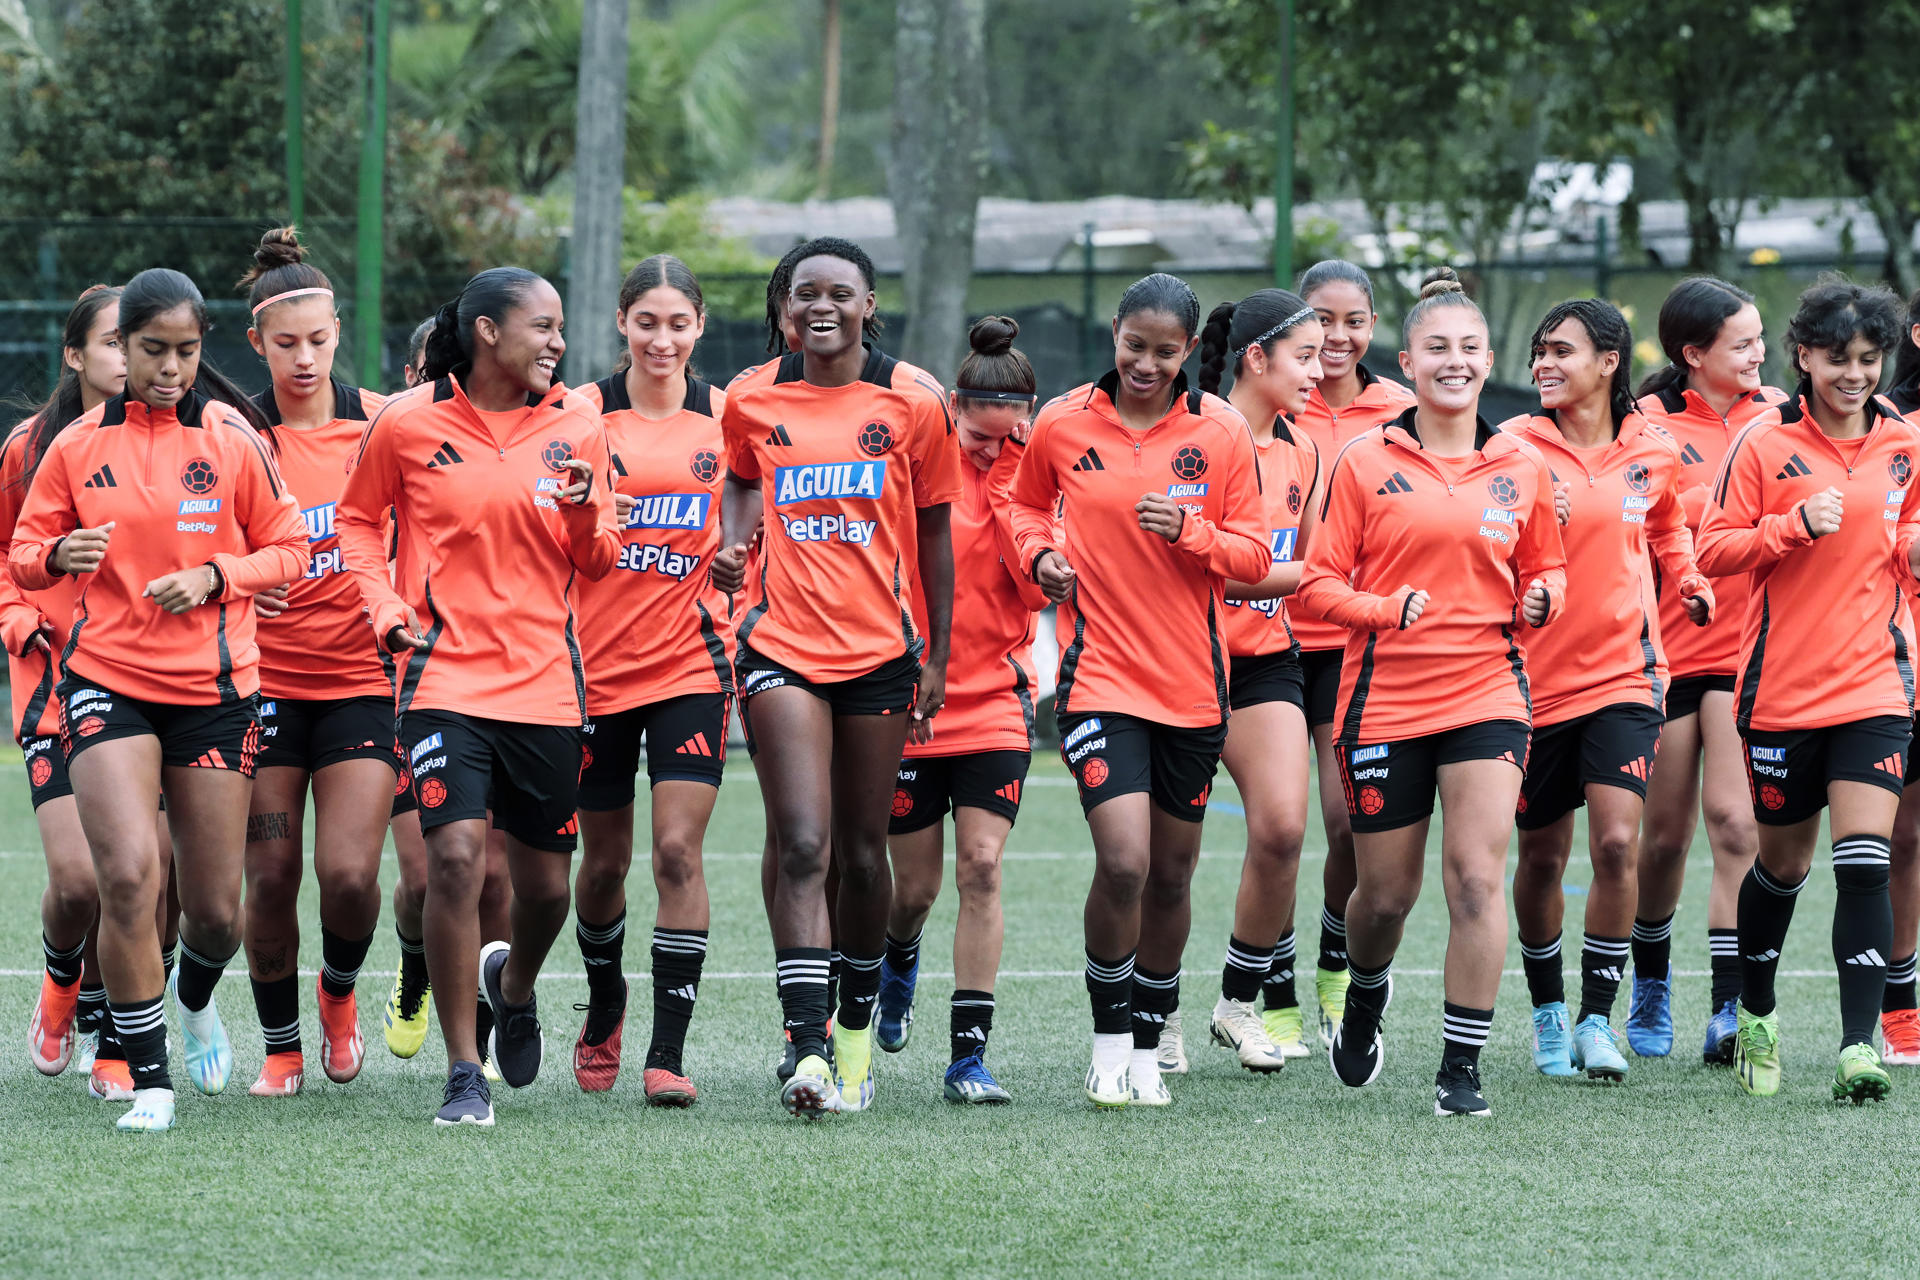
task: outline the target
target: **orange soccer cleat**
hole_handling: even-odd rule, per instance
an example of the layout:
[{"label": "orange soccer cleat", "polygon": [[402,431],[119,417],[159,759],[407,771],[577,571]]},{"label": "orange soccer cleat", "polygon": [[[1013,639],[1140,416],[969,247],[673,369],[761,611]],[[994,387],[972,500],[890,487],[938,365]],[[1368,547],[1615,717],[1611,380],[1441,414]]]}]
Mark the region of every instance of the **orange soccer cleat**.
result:
[{"label": "orange soccer cleat", "polygon": [[250,1095],[257,1097],[289,1097],[299,1093],[304,1077],[304,1060],[301,1051],[293,1050],[268,1054],[258,1078],[249,1090]]},{"label": "orange soccer cleat", "polygon": [[316,988],[321,1035],[321,1056],[323,1069],[331,1082],[343,1084],[352,1081],[360,1071],[364,1058],[364,1042],[358,1022],[356,997],[351,993],[344,997],[333,997],[317,978]]},{"label": "orange soccer cleat", "polygon": [[28,1039],[30,1056],[36,1069],[47,1076],[58,1075],[65,1070],[72,1056],[75,1041],[74,1022],[78,1002],[79,982],[63,987],[56,983],[50,974],[43,972],[41,988],[31,1020]]}]

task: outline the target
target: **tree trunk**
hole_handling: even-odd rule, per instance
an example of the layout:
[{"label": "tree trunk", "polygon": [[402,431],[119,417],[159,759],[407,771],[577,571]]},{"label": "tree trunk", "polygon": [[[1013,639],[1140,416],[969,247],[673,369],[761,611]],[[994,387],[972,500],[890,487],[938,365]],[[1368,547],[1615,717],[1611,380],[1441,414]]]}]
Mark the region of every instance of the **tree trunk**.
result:
[{"label": "tree trunk", "polygon": [[823,0],[823,18],[822,91],[820,113],[820,134],[814,197],[823,200],[829,197],[835,157],[840,96],[841,42],[841,0]]},{"label": "tree trunk", "polygon": [[986,163],[986,121],[984,35],[985,0],[896,0],[894,109],[889,185],[903,257],[907,331],[897,348],[904,358],[949,381],[956,366],[965,334],[967,289],[972,267],[976,211]]},{"label": "tree trunk", "polygon": [[607,375],[618,354],[619,340],[614,321],[622,272],[621,250],[628,60],[628,0],[585,0],[582,14],[580,71],[577,93],[574,214],[570,250],[571,273],[566,301],[570,342],[565,358],[567,380],[576,386]]}]

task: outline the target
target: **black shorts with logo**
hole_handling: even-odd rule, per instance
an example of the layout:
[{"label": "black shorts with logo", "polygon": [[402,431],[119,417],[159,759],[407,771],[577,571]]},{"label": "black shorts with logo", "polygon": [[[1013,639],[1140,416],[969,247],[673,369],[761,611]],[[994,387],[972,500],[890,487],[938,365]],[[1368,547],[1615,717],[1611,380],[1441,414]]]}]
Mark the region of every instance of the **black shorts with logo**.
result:
[{"label": "black shorts with logo", "polygon": [[1495,720],[1458,727],[1405,740],[1336,748],[1352,829],[1359,832],[1382,832],[1411,826],[1432,816],[1437,789],[1437,772],[1441,766],[1474,760],[1506,760],[1524,772],[1527,766],[1530,726],[1523,721]]},{"label": "black shorts with logo", "polygon": [[312,772],[352,759],[377,759],[403,773],[395,731],[394,700],[389,696],[366,696],[337,699],[263,698],[260,705],[261,745],[257,768],[290,767]]},{"label": "black shorts with logo", "polygon": [[1914,722],[1902,716],[1883,716],[1813,729],[1769,731],[1749,729],[1744,735],[1746,762],[1756,821],[1767,825],[1790,826],[1814,816],[1828,804],[1828,784],[1837,780],[1877,785],[1897,794],[1903,789]]},{"label": "black shorts with logo", "polygon": [[1704,694],[1711,692],[1734,693],[1736,686],[1736,677],[1729,673],[1681,676],[1669,682],[1664,719],[1671,721],[1699,713]]},{"label": "black shorts with logo", "polygon": [[1271,702],[1288,702],[1304,710],[1306,695],[1301,659],[1297,649],[1268,655],[1231,657],[1229,673],[1229,706],[1231,710]]},{"label": "black shorts with logo", "polygon": [[1612,704],[1572,720],[1535,728],[1516,814],[1516,826],[1523,831],[1545,828],[1585,803],[1585,786],[1597,784],[1627,788],[1643,798],[1666,716],[1645,704]]},{"label": "black shorts with logo", "polygon": [[904,713],[911,708],[917,689],[921,671],[918,645],[866,673],[844,681],[829,683],[814,683],[741,642],[735,660],[735,683],[741,702],[741,718],[750,755],[757,750],[750,711],[752,697],[778,687],[797,687],[827,702],[834,715],[888,715]]},{"label": "black shorts with logo", "polygon": [[217,704],[180,706],[124,697],[69,674],[63,678],[57,690],[61,707],[62,742],[69,765],[83,751],[99,743],[137,736],[156,736],[160,742],[163,766],[208,768],[233,771],[252,778],[259,744],[258,697],[251,696]]},{"label": "black shorts with logo", "polygon": [[1156,807],[1178,819],[1202,822],[1227,731],[1226,722],[1200,727],[1173,727],[1118,713],[1092,712],[1057,716],[1063,757],[1075,776],[1084,813],[1115,797],[1147,792]]},{"label": "black shorts with logo", "polygon": [[1332,723],[1336,717],[1344,651],[1340,649],[1304,651],[1300,655],[1305,691],[1305,708],[1309,726],[1316,727]]},{"label": "black shorts with logo", "polygon": [[51,734],[27,738],[22,747],[30,788],[31,804],[36,810],[49,801],[73,794],[65,757],[58,738]]},{"label": "black shorts with logo", "polygon": [[644,738],[650,786],[669,781],[693,781],[718,787],[723,777],[730,699],[721,692],[686,695],[591,718],[583,730],[583,763],[579,791],[579,809],[594,812],[615,811],[635,803],[635,781]]},{"label": "black shorts with logo", "polygon": [[494,825],[531,848],[570,854],[577,845],[578,822],[575,814],[582,760],[580,728],[509,723],[440,710],[409,709],[401,718],[400,737],[406,751],[423,831],[461,820],[484,819],[491,807]]},{"label": "black shorts with logo", "polygon": [[1010,749],[945,756],[904,758],[899,768],[889,824],[889,835],[909,834],[937,824],[949,810],[964,807],[980,808],[1015,822],[1030,762],[1030,752]]}]

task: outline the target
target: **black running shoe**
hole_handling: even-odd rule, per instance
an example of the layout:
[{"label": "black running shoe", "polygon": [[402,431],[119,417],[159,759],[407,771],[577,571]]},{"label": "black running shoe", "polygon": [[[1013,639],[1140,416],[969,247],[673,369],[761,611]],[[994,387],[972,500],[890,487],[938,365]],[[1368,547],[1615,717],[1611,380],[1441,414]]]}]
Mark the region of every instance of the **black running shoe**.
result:
[{"label": "black running shoe", "polygon": [[451,1127],[463,1125],[490,1127],[495,1123],[490,1100],[490,1089],[478,1063],[464,1062],[454,1063],[445,1087],[443,1103],[433,1122],[436,1127]]},{"label": "black running shoe", "polygon": [[484,947],[481,957],[481,980],[491,1006],[495,1025],[491,1039],[491,1060],[507,1084],[516,1088],[525,1087],[537,1078],[543,1055],[543,1044],[535,997],[531,992],[525,1005],[513,1006],[505,1001],[500,979],[511,947],[505,942],[493,942]]},{"label": "black running shoe", "polygon": [[1435,1115],[1440,1116],[1487,1116],[1491,1114],[1490,1108],[1484,1098],[1477,1064],[1464,1058],[1445,1060],[1436,1075],[1435,1092]]},{"label": "black running shoe", "polygon": [[1375,1081],[1384,1066],[1384,1041],[1379,1018],[1363,1008],[1357,1008],[1350,997],[1329,1049],[1329,1060],[1335,1075],[1342,1083],[1352,1087],[1360,1087]]}]

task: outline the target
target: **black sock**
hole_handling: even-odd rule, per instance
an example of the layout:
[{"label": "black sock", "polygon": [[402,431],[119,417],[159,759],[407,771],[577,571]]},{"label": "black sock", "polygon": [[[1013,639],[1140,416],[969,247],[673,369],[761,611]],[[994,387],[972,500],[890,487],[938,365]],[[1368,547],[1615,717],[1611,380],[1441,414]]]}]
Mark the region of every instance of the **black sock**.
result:
[{"label": "black sock", "polygon": [[830,954],[826,948],[803,948],[776,949],[776,969],[785,1028],[794,1046],[797,1061],[810,1056],[826,1056],[826,1024],[829,1013],[828,995]]},{"label": "black sock", "polygon": [[[1224,964],[1221,989],[1223,997],[1231,1001],[1251,1002],[1259,993],[1264,981],[1270,980],[1270,970],[1275,966],[1274,951],[1268,948],[1260,948],[1242,941],[1236,936],[1230,936]],[[1291,967],[1289,962],[1288,978],[1291,979]]]},{"label": "black sock", "polygon": [[177,939],[173,945],[165,947],[162,952],[163,970],[163,976],[170,979],[176,966],[177,954],[180,945]]},{"label": "black sock", "polygon": [[827,993],[828,1020],[832,1020],[839,1006],[841,984],[844,973],[844,957],[838,949],[832,949],[829,954],[829,963]]},{"label": "black sock", "polygon": [[301,1052],[302,1048],[298,995],[298,979],[296,975],[268,981],[249,979],[267,1053]]},{"label": "black sock", "polygon": [[126,1052],[119,1038],[114,1018],[103,986],[100,990],[101,1012],[98,1027],[100,1038],[95,1061],[126,1061]]},{"label": "black sock", "polygon": [[1343,911],[1338,912],[1329,904],[1323,905],[1317,968],[1329,971],[1339,971],[1348,968],[1347,938],[1345,920]]},{"label": "black sock", "polygon": [[71,987],[80,980],[83,967],[82,959],[85,948],[85,936],[69,950],[56,949],[43,933],[43,949],[46,971],[56,984],[63,988]]},{"label": "black sock", "polygon": [[1832,929],[1832,946],[1838,973],[1843,1034],[1841,1045],[1871,1044],[1883,1003],[1892,938],[1892,913],[1889,892],[1890,841],[1875,835],[1851,835],[1834,842],[1833,856],[1837,893]]},{"label": "black sock", "polygon": [[495,1023],[491,1005],[484,995],[477,997],[475,1021],[475,1036],[477,1053],[480,1063],[484,1065],[490,1060],[490,1039]]},{"label": "black sock", "polygon": [[1178,1005],[1179,970],[1168,973],[1157,973],[1136,967],[1133,974],[1131,1001],[1131,1026],[1135,1050],[1152,1050],[1157,1048],[1168,1017]]},{"label": "black sock", "polygon": [[1370,969],[1349,961],[1351,979],[1346,1002],[1343,1021],[1353,1020],[1359,1025],[1378,1022],[1383,1014],[1390,994],[1390,973],[1393,962],[1390,958],[1377,968]]},{"label": "black sock", "polygon": [[623,956],[626,913],[624,909],[610,922],[602,925],[590,925],[583,919],[576,917],[576,936],[586,969],[589,986],[589,1002],[603,1005],[619,1003],[623,997]]},{"label": "black sock", "polygon": [[1564,1001],[1565,997],[1561,938],[1556,935],[1551,941],[1537,944],[1520,939],[1523,969],[1532,1005],[1537,1007]]},{"label": "black sock", "polygon": [[167,1059],[167,1028],[163,1008],[163,998],[158,996],[148,1000],[124,1004],[112,1002],[111,1010],[118,1038],[123,1046],[135,1089],[172,1088]]},{"label": "black sock", "polygon": [[1131,1029],[1131,1011],[1135,953],[1131,951],[1115,960],[1101,959],[1088,950],[1086,962],[1086,984],[1092,1008],[1094,1034],[1128,1034]]},{"label": "black sock", "polygon": [[990,1035],[996,1001],[992,992],[957,988],[951,997],[950,1020],[950,1039],[951,1061],[957,1062],[968,1056],[984,1053]]},{"label": "black sock", "polygon": [[106,994],[104,986],[96,985],[83,985],[79,991],[76,1018],[76,1031],[81,1034],[90,1032],[101,1033],[104,1027],[110,1027]]},{"label": "black sock", "polygon": [[[1895,1012],[1915,1009],[1920,1003],[1916,998],[1916,954],[1911,952],[1904,957],[1896,958],[1889,966],[1882,1007],[1883,1012]],[[83,989],[82,1004],[84,1009],[86,996]]]},{"label": "black sock", "polygon": [[1296,935],[1290,928],[1277,942],[1268,972],[1262,982],[1263,1001],[1265,1009],[1298,1008],[1298,1001],[1295,989]]},{"label": "black sock", "polygon": [[205,1009],[223,972],[227,957],[216,960],[203,956],[182,941],[180,945],[179,974],[176,987],[176,995],[182,1007],[189,1011],[198,1012]]},{"label": "black sock", "polygon": [[662,1068],[681,1075],[685,1040],[697,999],[698,987],[708,946],[708,930],[672,930],[655,927],[651,949],[654,1014],[651,1041],[645,1061],[646,1068]]},{"label": "black sock", "polygon": [[1670,913],[1661,920],[1652,921],[1636,918],[1633,924],[1631,938],[1633,966],[1636,978],[1667,980],[1671,963],[1671,935],[1674,916]]},{"label": "black sock", "polygon": [[1738,929],[1708,929],[1711,974],[1711,1006],[1716,1012],[1727,1003],[1739,999],[1741,982],[1741,958]]},{"label": "black sock", "polygon": [[1491,1008],[1475,1009],[1443,1001],[1443,1062],[1451,1062],[1463,1059],[1477,1067],[1481,1050],[1489,1037],[1493,1012]]},{"label": "black sock", "polygon": [[322,969],[319,984],[327,994],[337,999],[343,999],[353,995],[358,976],[373,941],[372,932],[360,939],[346,939],[335,934],[322,925]]},{"label": "black sock", "polygon": [[1796,898],[1806,880],[1804,876],[1790,886],[1774,878],[1757,860],[1740,886],[1738,905],[1738,934],[1741,957],[1741,1005],[1750,1013],[1760,1017],[1773,1012],[1776,1002],[1774,984],[1783,944],[1793,915]]},{"label": "black sock", "polygon": [[838,1025],[851,1030],[861,1030],[870,1025],[880,983],[880,972],[884,953],[868,956],[859,956],[843,951],[841,955],[842,974],[839,988]]},{"label": "black sock", "polygon": [[[1581,960],[1582,984],[1580,1007],[1576,1023],[1594,1015],[1609,1019],[1629,956],[1630,940],[1624,937],[1614,938],[1585,933],[1583,937]],[[1667,971],[1663,966],[1658,972],[1663,978]]]},{"label": "black sock", "polygon": [[903,941],[896,938],[889,932],[885,940],[885,961],[887,968],[896,974],[904,976],[916,972],[924,927],[911,940]]},{"label": "black sock", "polygon": [[426,965],[423,939],[410,939],[396,927],[400,957],[399,968],[403,1012],[411,1012],[429,982]]}]

